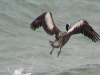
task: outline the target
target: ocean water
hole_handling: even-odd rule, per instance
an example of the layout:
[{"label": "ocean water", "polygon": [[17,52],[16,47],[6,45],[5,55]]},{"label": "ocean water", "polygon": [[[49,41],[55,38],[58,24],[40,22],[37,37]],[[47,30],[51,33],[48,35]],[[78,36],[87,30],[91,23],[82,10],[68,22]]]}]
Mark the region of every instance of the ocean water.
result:
[{"label": "ocean water", "polygon": [[62,48],[62,52],[60,56],[57,58],[57,53],[60,49],[55,49],[52,56],[49,53],[52,48],[49,44],[49,40],[55,40],[54,36],[49,35],[44,32],[43,28],[40,28],[33,32],[30,28],[30,23],[38,16],[42,13],[46,11],[51,11],[56,25],[60,29],[65,31],[65,25],[68,23],[72,24],[71,25],[75,24],[78,20],[82,19],[86,19],[89,23],[100,36],[100,0],[0,0],[0,75],[49,75],[99,75],[100,73],[100,42],[95,43],[90,40],[86,37],[80,34],[72,36],[66,45]]}]

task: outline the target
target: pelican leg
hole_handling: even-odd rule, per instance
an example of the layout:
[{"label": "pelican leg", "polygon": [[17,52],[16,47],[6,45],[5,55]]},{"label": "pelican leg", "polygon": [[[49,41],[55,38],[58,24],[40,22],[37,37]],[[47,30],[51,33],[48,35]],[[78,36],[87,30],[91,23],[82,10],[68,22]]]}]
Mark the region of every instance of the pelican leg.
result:
[{"label": "pelican leg", "polygon": [[60,51],[58,53],[57,57],[60,55],[61,51],[62,46],[61,48],[60,46]]},{"label": "pelican leg", "polygon": [[50,53],[52,56],[53,49],[54,51],[54,46]]}]

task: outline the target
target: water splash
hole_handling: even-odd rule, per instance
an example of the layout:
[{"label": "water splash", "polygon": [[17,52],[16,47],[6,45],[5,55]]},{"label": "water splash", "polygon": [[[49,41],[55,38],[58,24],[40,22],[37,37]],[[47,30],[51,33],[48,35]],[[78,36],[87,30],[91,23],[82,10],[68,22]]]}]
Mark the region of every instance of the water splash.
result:
[{"label": "water splash", "polygon": [[32,73],[24,72],[24,68],[19,68],[15,70],[13,71],[15,72],[11,72],[10,68],[8,68],[8,72],[12,75],[32,75]]}]

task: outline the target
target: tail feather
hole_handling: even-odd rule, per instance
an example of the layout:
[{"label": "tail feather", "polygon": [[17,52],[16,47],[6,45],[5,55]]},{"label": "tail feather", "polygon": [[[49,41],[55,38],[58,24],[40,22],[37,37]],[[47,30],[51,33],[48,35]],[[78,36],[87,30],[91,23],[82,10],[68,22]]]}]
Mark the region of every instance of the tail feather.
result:
[{"label": "tail feather", "polygon": [[49,41],[50,44],[53,48],[53,41]]},{"label": "tail feather", "polygon": [[49,43],[52,44],[54,42],[50,40]]}]

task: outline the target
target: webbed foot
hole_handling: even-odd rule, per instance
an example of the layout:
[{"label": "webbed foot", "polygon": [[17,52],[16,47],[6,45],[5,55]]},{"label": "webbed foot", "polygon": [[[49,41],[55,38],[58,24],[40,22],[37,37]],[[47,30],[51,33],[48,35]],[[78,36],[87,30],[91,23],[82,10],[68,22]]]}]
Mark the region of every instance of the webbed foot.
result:
[{"label": "webbed foot", "polygon": [[52,56],[52,53],[54,49],[55,48],[53,48],[50,53]]},{"label": "webbed foot", "polygon": [[57,57],[59,57],[59,56],[61,52],[62,51],[59,51]]},{"label": "webbed foot", "polygon": [[52,51],[50,53],[52,56]]},{"label": "webbed foot", "polygon": [[57,57],[60,55],[61,51],[62,46],[61,48],[60,46],[60,51],[58,53]]}]

